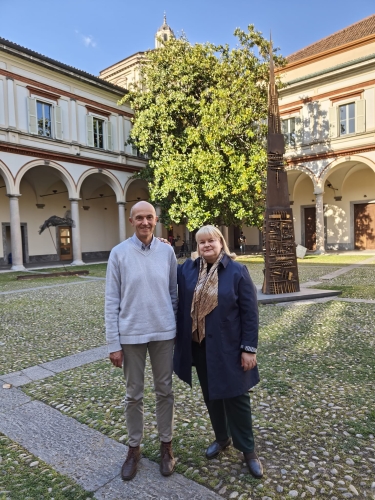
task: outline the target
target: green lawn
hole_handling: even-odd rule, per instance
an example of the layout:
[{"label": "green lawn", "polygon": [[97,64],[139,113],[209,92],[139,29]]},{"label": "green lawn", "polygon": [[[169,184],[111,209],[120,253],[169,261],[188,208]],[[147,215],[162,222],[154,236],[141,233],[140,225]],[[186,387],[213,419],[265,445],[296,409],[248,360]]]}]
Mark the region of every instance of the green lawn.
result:
[{"label": "green lawn", "polygon": [[[315,266],[309,265],[304,265],[298,264],[299,273],[299,277],[300,283],[303,283],[311,281],[319,281],[320,277],[324,275],[332,272],[340,268],[342,266],[323,266],[319,265]],[[263,281],[263,264],[248,263],[245,261],[242,262],[248,267],[250,275],[252,279],[256,285],[262,285]]]},{"label": "green lawn", "polygon": [[[288,497],[288,491],[308,492],[306,487],[315,489],[314,499],[343,498],[341,493],[357,490],[361,499],[370,490],[374,475],[375,434],[375,414],[373,406],[373,389],[375,381],[374,338],[373,318],[375,313],[375,305],[330,302],[322,304],[284,307],[276,306],[260,306],[260,347],[258,356],[262,382],[252,393],[253,419],[258,452],[265,464],[266,472],[263,481],[256,481],[247,474],[240,453],[230,447],[218,460],[206,461],[203,450],[214,439],[196,376],[192,390],[176,378],[174,382],[176,405],[175,453],[178,458],[177,471],[213,489],[225,498],[230,498],[231,494],[259,500],[265,497],[280,499]],[[33,383],[24,388],[28,394],[54,407],[65,404],[61,411],[121,442],[126,442],[127,436],[123,413],[124,384],[121,370],[113,368],[108,361],[102,361],[60,374],[52,379]],[[146,425],[143,454],[152,460],[158,460],[159,446],[156,427],[154,394],[150,367],[148,364],[145,395],[145,413]]]},{"label": "green lawn", "polygon": [[[339,255],[335,254],[327,254],[319,255],[307,254],[304,259],[298,259],[298,265],[310,265],[314,264],[334,266],[340,266],[338,267],[354,264],[366,260],[370,258],[375,257],[375,255],[365,254],[354,254],[356,255],[342,254]],[[246,255],[244,256],[238,255],[237,260],[244,263],[263,263],[263,255]],[[367,265],[375,265],[375,260],[373,263]]]},{"label": "green lawn", "polygon": [[18,370],[105,344],[104,323],[104,293],[105,281],[90,281],[86,280],[81,283],[48,289],[42,289],[0,296],[0,374]]},{"label": "green lawn", "polygon": [[49,466],[20,446],[12,441],[2,434],[0,434],[0,500],[24,500],[28,499],[33,500],[51,499],[58,500],[87,500],[93,498],[93,494],[85,491],[78,485],[68,478],[56,472]]},{"label": "green lawn", "polygon": [[360,299],[375,300],[375,268],[365,267],[357,268],[350,271],[331,280],[326,281],[322,284],[314,288],[342,290],[341,298],[353,298]]},{"label": "green lawn", "polygon": [[[24,280],[17,280],[17,276],[25,275],[30,276],[30,274],[42,274],[56,272],[64,272],[64,268],[60,267],[58,268],[51,268],[27,272],[4,272],[0,273],[0,292],[4,292],[14,290],[41,287],[49,285],[62,284],[71,282],[75,282],[87,279],[78,276],[74,276],[39,278]],[[85,270],[89,271],[89,277],[105,277],[107,265],[105,264],[92,264],[94,265],[80,266],[68,266],[67,271],[74,271]]]}]

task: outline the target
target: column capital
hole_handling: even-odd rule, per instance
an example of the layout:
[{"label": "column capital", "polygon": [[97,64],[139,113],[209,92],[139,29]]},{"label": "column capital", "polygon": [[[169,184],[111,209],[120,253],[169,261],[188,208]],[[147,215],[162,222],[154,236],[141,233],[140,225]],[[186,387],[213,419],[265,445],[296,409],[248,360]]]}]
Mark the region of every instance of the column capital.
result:
[{"label": "column capital", "polygon": [[69,201],[72,202],[76,202],[81,201],[81,198],[69,198]]},{"label": "column capital", "polygon": [[323,195],[324,193],[324,189],[320,188],[317,188],[315,189],[313,194],[317,196],[319,195]]},{"label": "column capital", "polygon": [[126,204],[126,202],[122,201],[118,201],[117,203],[120,207],[122,205],[125,206]]},{"label": "column capital", "polygon": [[5,195],[9,198],[18,198],[22,196],[21,194],[7,194]]}]

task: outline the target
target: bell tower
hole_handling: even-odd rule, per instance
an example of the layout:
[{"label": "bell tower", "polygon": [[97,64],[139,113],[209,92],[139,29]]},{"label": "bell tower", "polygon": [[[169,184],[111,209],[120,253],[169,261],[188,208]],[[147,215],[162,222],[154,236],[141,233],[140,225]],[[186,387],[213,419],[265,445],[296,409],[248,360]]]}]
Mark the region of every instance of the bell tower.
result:
[{"label": "bell tower", "polygon": [[175,37],[173,30],[170,27],[167,23],[166,17],[166,13],[164,12],[163,24],[158,30],[156,33],[155,38],[155,48],[159,48],[162,47],[162,43],[161,43],[160,39],[164,42],[165,42]]}]

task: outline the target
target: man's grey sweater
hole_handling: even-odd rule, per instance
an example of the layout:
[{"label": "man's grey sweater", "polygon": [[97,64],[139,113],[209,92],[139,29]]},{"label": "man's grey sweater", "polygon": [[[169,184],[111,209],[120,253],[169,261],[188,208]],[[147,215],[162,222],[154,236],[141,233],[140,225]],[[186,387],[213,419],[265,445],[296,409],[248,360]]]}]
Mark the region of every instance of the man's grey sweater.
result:
[{"label": "man's grey sweater", "polygon": [[121,350],[121,344],[138,344],[156,341],[173,339],[176,334],[177,290],[177,264],[175,255],[172,247],[153,238],[150,249],[142,250],[135,235],[112,249],[108,263],[106,279],[105,308],[106,336],[109,353]]}]

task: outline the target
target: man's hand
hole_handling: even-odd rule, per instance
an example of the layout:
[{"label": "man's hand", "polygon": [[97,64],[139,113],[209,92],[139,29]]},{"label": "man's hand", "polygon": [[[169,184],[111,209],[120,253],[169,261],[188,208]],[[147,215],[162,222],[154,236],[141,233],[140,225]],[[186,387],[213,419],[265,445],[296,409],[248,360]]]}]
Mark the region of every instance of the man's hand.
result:
[{"label": "man's hand", "polygon": [[118,351],[110,353],[109,357],[112,364],[116,367],[117,367],[121,368],[123,363],[123,351],[121,350],[119,351]]},{"label": "man's hand", "polygon": [[157,239],[163,243],[171,245],[171,244],[168,240],[161,237],[157,237]]},{"label": "man's hand", "polygon": [[257,365],[256,354],[252,353],[242,352],[241,357],[241,367],[243,367],[244,371],[247,371],[252,369]]}]

